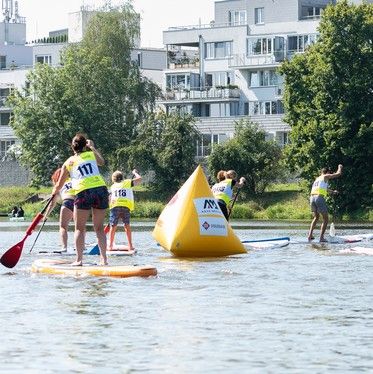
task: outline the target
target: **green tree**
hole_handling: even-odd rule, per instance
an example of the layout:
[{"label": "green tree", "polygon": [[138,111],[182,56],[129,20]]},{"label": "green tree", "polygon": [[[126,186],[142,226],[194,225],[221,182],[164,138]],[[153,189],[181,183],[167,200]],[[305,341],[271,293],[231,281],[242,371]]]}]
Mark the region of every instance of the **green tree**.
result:
[{"label": "green tree", "polygon": [[350,5],[345,1],[341,1],[337,5],[328,7],[323,14],[319,29],[320,35],[319,41],[305,52],[284,63],[279,71],[285,75],[285,95],[286,121],[291,127],[291,143],[286,152],[290,166],[311,183],[322,167],[327,166],[335,169],[340,162],[344,165],[344,175],[335,182],[341,193],[337,199],[341,211],[352,211],[362,206],[368,207],[372,201],[373,165],[373,87],[373,8],[373,4]]},{"label": "green tree", "polygon": [[22,143],[22,152],[21,161],[32,170],[35,184],[42,184],[48,181],[53,170],[72,153],[69,146],[71,138],[78,132],[86,133],[95,143],[109,163],[115,159],[115,152],[125,144],[129,144],[136,132],[137,125],[144,119],[147,112],[154,109],[155,99],[160,91],[159,87],[146,78],[142,76],[136,63],[131,60],[131,51],[139,34],[138,16],[134,11],[130,3],[126,3],[107,12],[100,12],[91,18],[81,43],[69,45],[62,54],[62,67],[54,68],[40,64],[29,74],[27,88],[14,93],[11,99],[13,110],[13,119],[11,124]]},{"label": "green tree", "polygon": [[200,135],[194,124],[194,119],[191,115],[183,114],[167,114],[163,112],[149,114],[139,127],[137,136],[130,145],[121,149],[117,153],[117,167],[123,167],[128,170],[137,167],[143,171],[153,171],[155,175],[153,186],[156,189],[166,195],[174,193],[189,176],[196,166],[195,157],[196,145]]},{"label": "green tree", "polygon": [[215,176],[219,170],[235,169],[239,176],[244,176],[247,181],[247,191],[254,194],[264,192],[264,190],[270,183],[275,181],[282,173],[282,168],[280,163],[281,157],[281,148],[273,141],[266,141],[264,131],[259,129],[258,125],[248,120],[242,120],[236,123],[234,137],[225,143],[214,146],[211,154],[208,159],[208,168],[211,175]]}]

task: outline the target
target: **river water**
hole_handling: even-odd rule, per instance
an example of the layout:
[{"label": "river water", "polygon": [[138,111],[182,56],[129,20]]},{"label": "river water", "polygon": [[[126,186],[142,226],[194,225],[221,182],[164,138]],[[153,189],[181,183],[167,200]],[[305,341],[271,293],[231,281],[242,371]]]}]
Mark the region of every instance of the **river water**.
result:
[{"label": "river water", "polygon": [[[0,347],[1,373],[212,373],[280,373],[373,372],[373,256],[341,254],[339,250],[349,248],[353,244],[331,245],[291,244],[287,247],[249,252],[244,255],[205,260],[185,260],[173,258],[169,253],[156,246],[151,236],[154,222],[133,222],[133,235],[138,254],[131,257],[109,258],[111,264],[123,264],[154,265],[158,270],[157,277],[120,279],[87,277],[79,278],[32,274],[29,270],[32,261],[41,257],[35,252],[58,247],[57,223],[49,223],[41,235],[32,254],[28,253],[36,234],[27,239],[20,261],[14,269],[0,268],[0,320],[1,342]],[[295,223],[271,223],[233,222],[234,230],[241,239],[257,239],[288,235],[293,239],[305,239],[308,226]],[[24,237],[26,225],[19,223],[0,222],[1,254]],[[373,226],[336,226],[338,235],[373,232]],[[93,233],[89,231],[87,240],[93,242]]]}]

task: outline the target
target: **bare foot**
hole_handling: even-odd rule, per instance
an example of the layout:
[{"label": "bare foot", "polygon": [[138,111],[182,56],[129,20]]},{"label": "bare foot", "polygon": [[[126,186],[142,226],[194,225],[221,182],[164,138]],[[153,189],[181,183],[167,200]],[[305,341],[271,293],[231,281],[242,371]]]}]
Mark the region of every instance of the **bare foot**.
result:
[{"label": "bare foot", "polygon": [[313,236],[308,236],[308,241],[311,241],[315,239]]},{"label": "bare foot", "polygon": [[71,262],[70,266],[82,266],[82,261],[76,261],[72,263]]},{"label": "bare foot", "polygon": [[328,241],[324,238],[320,238],[319,242],[322,243],[327,243]]}]

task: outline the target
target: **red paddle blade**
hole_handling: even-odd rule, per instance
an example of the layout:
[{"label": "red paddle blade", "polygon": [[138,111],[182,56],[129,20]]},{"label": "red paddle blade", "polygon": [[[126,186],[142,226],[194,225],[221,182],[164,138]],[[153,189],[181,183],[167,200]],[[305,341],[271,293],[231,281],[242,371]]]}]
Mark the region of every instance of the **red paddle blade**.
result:
[{"label": "red paddle blade", "polygon": [[22,241],[16,244],[3,254],[0,260],[1,264],[5,266],[5,267],[12,268],[17,264],[20,258],[22,251],[24,243],[24,239]]},{"label": "red paddle blade", "polygon": [[110,229],[110,225],[109,224],[105,226],[104,231],[105,234],[109,233]]}]

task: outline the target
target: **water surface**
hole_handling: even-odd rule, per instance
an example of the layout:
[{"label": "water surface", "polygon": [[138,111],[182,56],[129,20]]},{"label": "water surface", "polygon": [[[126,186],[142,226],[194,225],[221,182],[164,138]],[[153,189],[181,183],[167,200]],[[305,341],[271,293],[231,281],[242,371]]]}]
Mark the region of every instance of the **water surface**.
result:
[{"label": "water surface", "polygon": [[[105,372],[202,373],[274,372],[278,373],[373,372],[373,256],[340,254],[339,250],[354,246],[347,245],[292,244],[285,248],[256,251],[220,259],[179,260],[155,245],[151,235],[154,222],[139,222],[133,224],[134,240],[139,253],[132,257],[110,258],[110,264],[150,264],[158,268],[158,277],[121,279],[99,278],[78,278],[32,274],[29,270],[32,261],[40,257],[36,251],[58,248],[57,224],[52,222],[42,233],[32,255],[28,253],[35,235],[27,239],[21,260],[14,269],[0,268],[0,315],[1,337],[0,353],[2,373],[101,373]],[[292,239],[305,239],[307,230],[307,224],[234,222],[235,231],[241,239],[256,239],[290,235]],[[27,224],[0,222],[1,253],[23,238]],[[357,226],[337,226],[338,234],[353,234],[373,231]],[[89,231],[87,241],[93,244],[94,234]]]}]

